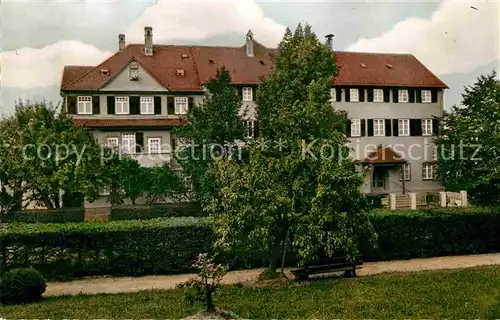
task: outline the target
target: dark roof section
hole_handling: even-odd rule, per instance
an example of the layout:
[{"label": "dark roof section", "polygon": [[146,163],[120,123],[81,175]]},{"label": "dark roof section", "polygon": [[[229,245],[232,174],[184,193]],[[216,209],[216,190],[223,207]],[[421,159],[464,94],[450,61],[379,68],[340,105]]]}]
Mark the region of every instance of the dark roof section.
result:
[{"label": "dark roof section", "polygon": [[[202,91],[202,85],[214,77],[217,68],[224,66],[229,70],[234,84],[256,84],[271,71],[273,58],[277,51],[266,47],[254,41],[254,52],[255,56],[247,58],[244,47],[154,45],[154,56],[144,56],[142,44],[131,44],[95,67],[86,67],[68,66],[64,68],[61,86],[61,90],[97,90],[103,87],[132,61],[137,61],[152,77],[169,90],[174,91]],[[335,52],[337,63],[340,68],[340,73],[334,81],[334,85],[345,86],[353,85],[380,86],[423,87],[448,88],[445,84],[412,55],[408,54],[365,53],[357,52]],[[177,76],[177,69],[184,69],[184,76]],[[108,69],[108,74],[102,74],[101,69]]]},{"label": "dark roof section", "polygon": [[115,118],[111,119],[73,119],[73,123],[78,126],[93,128],[123,127],[166,127],[184,125],[185,120],[181,118],[175,119],[118,119]]}]

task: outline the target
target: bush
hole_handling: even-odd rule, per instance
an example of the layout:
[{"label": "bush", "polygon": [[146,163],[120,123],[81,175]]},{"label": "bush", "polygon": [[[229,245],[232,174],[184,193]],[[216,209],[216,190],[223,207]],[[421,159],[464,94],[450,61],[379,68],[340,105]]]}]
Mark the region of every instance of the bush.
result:
[{"label": "bush", "polygon": [[11,270],[5,274],[0,282],[0,302],[4,304],[17,304],[34,302],[41,299],[41,295],[45,292],[46,284],[42,275],[36,270],[32,268],[20,268]]},{"label": "bush", "polygon": [[160,219],[117,221],[103,224],[95,222],[55,224],[29,224],[13,223],[0,234],[0,242],[8,250],[2,250],[5,255],[6,269],[21,267],[32,266],[41,271],[46,278],[54,279],[69,278],[92,275],[127,275],[166,274],[190,272],[192,261],[199,252],[210,252],[212,235],[206,219],[200,218],[185,217]]},{"label": "bush", "polygon": [[195,217],[206,216],[199,203],[168,203],[164,204],[140,205],[119,205],[111,207],[110,219],[111,221],[124,220],[144,220],[162,217],[189,217],[187,216]]},{"label": "bush", "polygon": [[76,222],[84,222],[84,211],[83,207],[79,208],[66,208],[50,210],[35,210],[13,211],[9,213],[1,215],[2,222],[6,222],[41,223],[53,223]]}]

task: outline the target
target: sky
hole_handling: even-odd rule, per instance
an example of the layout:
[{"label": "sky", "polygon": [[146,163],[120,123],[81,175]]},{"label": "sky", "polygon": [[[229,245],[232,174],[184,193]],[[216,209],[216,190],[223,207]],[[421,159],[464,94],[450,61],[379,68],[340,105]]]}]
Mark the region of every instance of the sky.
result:
[{"label": "sky", "polygon": [[46,100],[56,104],[60,100],[59,90],[63,65],[97,65],[118,50],[118,33],[125,33],[127,43],[143,43],[144,26],[153,26],[153,43],[162,44],[243,45],[246,32],[251,28],[255,39],[266,46],[273,47],[279,43],[287,26],[293,29],[300,23],[309,23],[322,42],[325,34],[334,33],[334,50],[354,51],[412,53],[451,88],[445,94],[445,108],[460,104],[464,86],[473,84],[478,76],[499,69],[500,63],[500,2],[490,0],[396,1],[319,1],[196,0],[123,0],[119,1],[101,0],[2,0],[0,15],[0,114],[10,114],[17,99]]}]

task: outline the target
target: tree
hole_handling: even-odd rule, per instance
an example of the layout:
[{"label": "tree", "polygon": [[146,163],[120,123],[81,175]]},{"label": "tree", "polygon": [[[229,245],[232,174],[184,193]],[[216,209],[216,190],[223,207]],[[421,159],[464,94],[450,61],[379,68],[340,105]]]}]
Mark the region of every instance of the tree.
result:
[{"label": "tree", "polygon": [[500,166],[498,162],[500,141],[500,128],[498,124],[500,120],[500,84],[495,71],[487,75],[481,75],[474,85],[465,87],[465,92],[463,96],[463,107],[453,106],[451,112],[445,112],[441,123],[440,134],[435,141],[437,148],[437,173],[447,190],[455,191],[462,190],[467,190],[474,200],[484,203],[500,203]]},{"label": "tree", "polygon": [[209,194],[213,193],[215,188],[213,180],[207,174],[207,170],[212,162],[212,154],[216,157],[228,155],[233,148],[235,141],[244,141],[245,131],[239,114],[241,107],[241,101],[231,84],[230,73],[224,67],[217,70],[215,78],[210,80],[206,86],[208,93],[202,104],[191,110],[187,117],[186,125],[175,130],[175,135],[183,141],[189,141],[189,143],[177,153],[176,159],[182,167],[183,173],[191,179],[193,190],[197,199],[202,200]]},{"label": "tree", "polygon": [[345,113],[333,110],[328,98],[332,79],[338,71],[333,55],[329,48],[320,43],[307,24],[304,29],[299,25],[294,34],[288,29],[279,47],[273,69],[267,79],[260,84],[257,99],[261,139],[249,143],[248,158],[244,162],[226,158],[215,162],[210,172],[217,181],[219,192],[209,200],[206,209],[210,212],[217,238],[216,245],[224,251],[235,251],[260,249],[267,253],[269,264],[268,273],[274,276],[280,256],[284,262],[289,242],[298,253],[301,262],[310,261],[321,255],[331,256],[342,254],[354,258],[358,252],[358,241],[364,234],[373,235],[366,213],[367,204],[360,190],[363,180],[349,156],[346,135],[347,118]]},{"label": "tree", "polygon": [[167,163],[162,164],[164,165],[148,168],[149,174],[148,173],[149,182],[145,191],[148,204],[155,203],[168,198],[177,199],[183,196],[185,192],[181,177],[173,171]]},{"label": "tree", "polygon": [[18,101],[14,114],[1,120],[0,127],[0,177],[2,184],[12,191],[16,208],[21,208],[22,204],[27,204],[34,201],[48,208],[56,208],[72,205],[82,205],[83,197],[94,199],[98,194],[98,189],[103,186],[106,177],[102,176],[100,168],[106,164],[101,163],[101,149],[97,144],[91,132],[73,125],[72,121],[63,113],[58,113],[56,109],[44,102],[34,103]]}]

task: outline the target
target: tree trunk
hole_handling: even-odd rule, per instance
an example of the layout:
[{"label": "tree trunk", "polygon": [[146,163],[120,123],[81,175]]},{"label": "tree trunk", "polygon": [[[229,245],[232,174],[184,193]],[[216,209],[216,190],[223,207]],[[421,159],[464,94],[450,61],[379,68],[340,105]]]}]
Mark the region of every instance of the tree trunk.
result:
[{"label": "tree trunk", "polygon": [[272,278],[276,277],[276,273],[277,265],[279,258],[281,250],[280,249],[280,245],[275,242],[280,242],[276,241],[272,244],[271,249],[269,260],[268,273],[271,278]]},{"label": "tree trunk", "polygon": [[285,276],[286,278],[286,276],[284,272],[284,267],[286,255],[288,247],[288,244],[290,235],[290,231],[288,228],[287,232],[286,237],[284,241],[283,252],[281,264],[281,274]]},{"label": "tree trunk", "polygon": [[214,312],[215,310],[215,308],[213,302],[212,291],[213,293],[212,288],[207,288],[206,295],[206,311],[209,312]]}]

